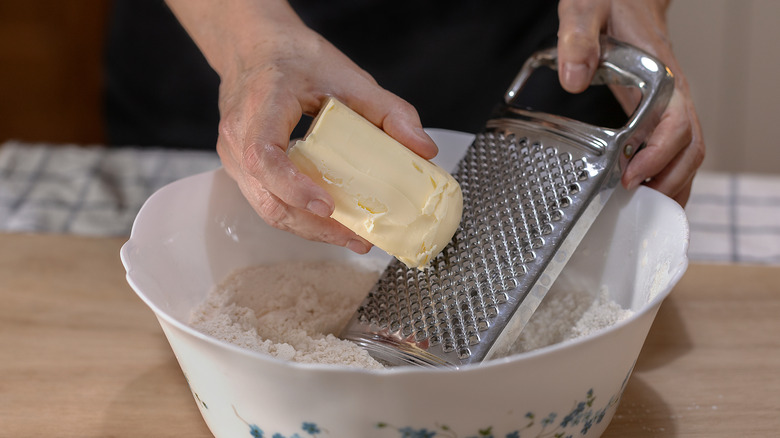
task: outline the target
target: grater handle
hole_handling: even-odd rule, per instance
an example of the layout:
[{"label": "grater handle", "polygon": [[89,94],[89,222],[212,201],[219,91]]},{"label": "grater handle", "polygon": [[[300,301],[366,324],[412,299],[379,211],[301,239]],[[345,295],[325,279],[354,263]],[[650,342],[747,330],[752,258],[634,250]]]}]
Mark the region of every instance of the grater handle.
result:
[{"label": "grater handle", "polygon": [[[601,54],[599,66],[591,85],[609,85],[632,86],[638,88],[642,95],[639,105],[626,124],[615,133],[619,144],[625,144],[624,155],[628,159],[643,146],[633,147],[633,139],[638,139],[638,145],[652,132],[671,97],[674,87],[674,80],[671,71],[662,63],[654,57],[635,47],[602,34],[600,40]],[[557,71],[557,48],[553,47],[536,53],[527,60],[505,94],[505,103],[511,106],[535,69],[543,66]],[[592,133],[592,126],[553,115],[545,114],[546,118],[553,118],[562,125],[575,129],[580,128]]]}]

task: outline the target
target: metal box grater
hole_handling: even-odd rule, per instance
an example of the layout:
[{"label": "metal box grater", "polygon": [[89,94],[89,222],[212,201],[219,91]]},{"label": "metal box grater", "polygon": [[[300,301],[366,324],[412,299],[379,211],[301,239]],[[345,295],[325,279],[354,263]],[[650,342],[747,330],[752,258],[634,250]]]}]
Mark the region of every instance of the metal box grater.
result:
[{"label": "metal box grater", "polygon": [[538,52],[527,61],[508,90],[499,116],[489,121],[462,158],[452,176],[460,183],[464,198],[464,211],[459,228],[449,245],[424,270],[410,269],[396,259],[388,266],[341,334],[367,349],[372,356],[389,365],[410,365],[459,367],[500,356],[511,347],[620,180],[622,169],[654,128],[675,87],[671,73],[661,62],[629,45],[602,36],[600,65],[593,83],[636,87],[642,92],[641,102],[625,126],[618,130],[602,128],[550,114],[514,108],[513,101],[534,70],[542,66],[556,69],[557,53],[555,48]]}]

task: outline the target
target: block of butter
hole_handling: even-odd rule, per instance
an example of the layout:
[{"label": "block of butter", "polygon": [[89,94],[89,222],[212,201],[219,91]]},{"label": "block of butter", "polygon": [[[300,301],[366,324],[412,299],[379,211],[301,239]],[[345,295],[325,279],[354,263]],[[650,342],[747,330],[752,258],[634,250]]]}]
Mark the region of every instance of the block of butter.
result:
[{"label": "block of butter", "polygon": [[304,140],[296,142],[288,151],[289,157],[297,167],[327,191],[335,200],[333,218],[376,246],[396,257],[409,267],[423,268],[449,243],[460,222],[463,206],[461,189],[456,180],[445,170],[414,153],[335,98],[329,98],[312,124]]}]

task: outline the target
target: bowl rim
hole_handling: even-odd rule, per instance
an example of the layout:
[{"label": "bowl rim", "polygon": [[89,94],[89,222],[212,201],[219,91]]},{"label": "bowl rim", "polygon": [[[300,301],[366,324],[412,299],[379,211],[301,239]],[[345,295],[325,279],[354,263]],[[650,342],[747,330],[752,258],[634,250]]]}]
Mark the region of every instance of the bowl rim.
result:
[{"label": "bowl rim", "polygon": [[[164,311],[151,300],[140,288],[134,278],[135,271],[132,266],[131,253],[137,245],[138,238],[137,219],[133,224],[129,238],[120,248],[120,259],[126,271],[126,280],[136,294],[154,313],[160,322],[164,322],[187,334],[216,347],[227,349],[235,353],[278,366],[290,367],[294,370],[310,372],[315,371],[329,373],[356,373],[380,376],[404,375],[422,373],[461,373],[494,368],[520,361],[532,360],[540,356],[552,354],[560,351],[595,342],[628,325],[659,307],[685,273],[689,264],[688,253],[690,230],[687,220],[683,221],[684,232],[683,253],[679,263],[668,268],[673,273],[666,287],[656,292],[654,296],[628,317],[610,326],[595,331],[589,334],[550,345],[477,364],[470,364],[455,368],[433,368],[409,366],[392,367],[381,369],[365,369],[356,367],[332,364],[304,363],[281,359],[259,352],[238,346],[201,332]],[[216,169],[189,176],[168,184],[151,195],[139,210],[138,217],[165,191],[179,185],[186,185],[197,179],[211,178],[218,172],[226,171],[221,167]],[[648,196],[661,196],[675,204],[671,207],[679,214],[685,217],[684,209],[677,203],[654,189],[641,185],[635,190],[648,192]]]}]

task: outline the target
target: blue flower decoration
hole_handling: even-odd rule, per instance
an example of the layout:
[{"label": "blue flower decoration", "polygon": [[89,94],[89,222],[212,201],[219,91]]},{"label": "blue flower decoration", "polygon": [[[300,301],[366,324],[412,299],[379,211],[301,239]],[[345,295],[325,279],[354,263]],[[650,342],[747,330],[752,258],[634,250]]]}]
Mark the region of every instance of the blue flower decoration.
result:
[{"label": "blue flower decoration", "polygon": [[[518,430],[509,432],[502,436],[506,438],[521,438],[521,432],[523,437],[532,438],[531,434],[536,433],[535,438],[573,438],[575,434],[568,430],[570,426],[576,426],[580,434],[587,434],[593,426],[602,422],[608,410],[617,404],[623,389],[613,395],[601,409],[594,410],[593,405],[596,399],[593,389],[587,391],[585,400],[573,403],[571,410],[556,423],[560,416],[555,412],[550,412],[545,416],[539,415],[540,422],[536,423],[537,415],[532,411],[527,411],[523,417],[528,423]],[[437,424],[433,431],[426,428],[399,427],[383,422],[377,422],[376,429],[391,429],[399,432],[399,438],[434,438],[439,436],[446,437],[454,437],[459,436],[445,424]],[[322,429],[314,422],[301,422],[301,430],[308,436],[313,437],[321,434],[330,435],[329,429]],[[501,438],[493,433],[493,425],[478,430],[476,435],[461,435],[470,438]],[[264,438],[265,434],[256,424],[252,424],[243,419],[234,407],[235,414],[249,427],[252,438]],[[295,433],[289,436],[279,433],[275,433],[268,438],[303,438],[303,434]]]},{"label": "blue flower decoration", "polygon": [[263,432],[257,425],[252,424],[248,426],[250,427],[250,433],[253,438],[263,438],[264,435]]},{"label": "blue flower decoration", "polygon": [[399,429],[401,438],[431,438],[436,435],[436,431],[429,431],[426,429],[415,430],[410,427],[406,427]]},{"label": "blue flower decoration", "polygon": [[317,426],[316,424],[308,422],[304,422],[302,426],[302,429],[306,432],[312,435],[315,435],[321,433],[321,431]]}]

